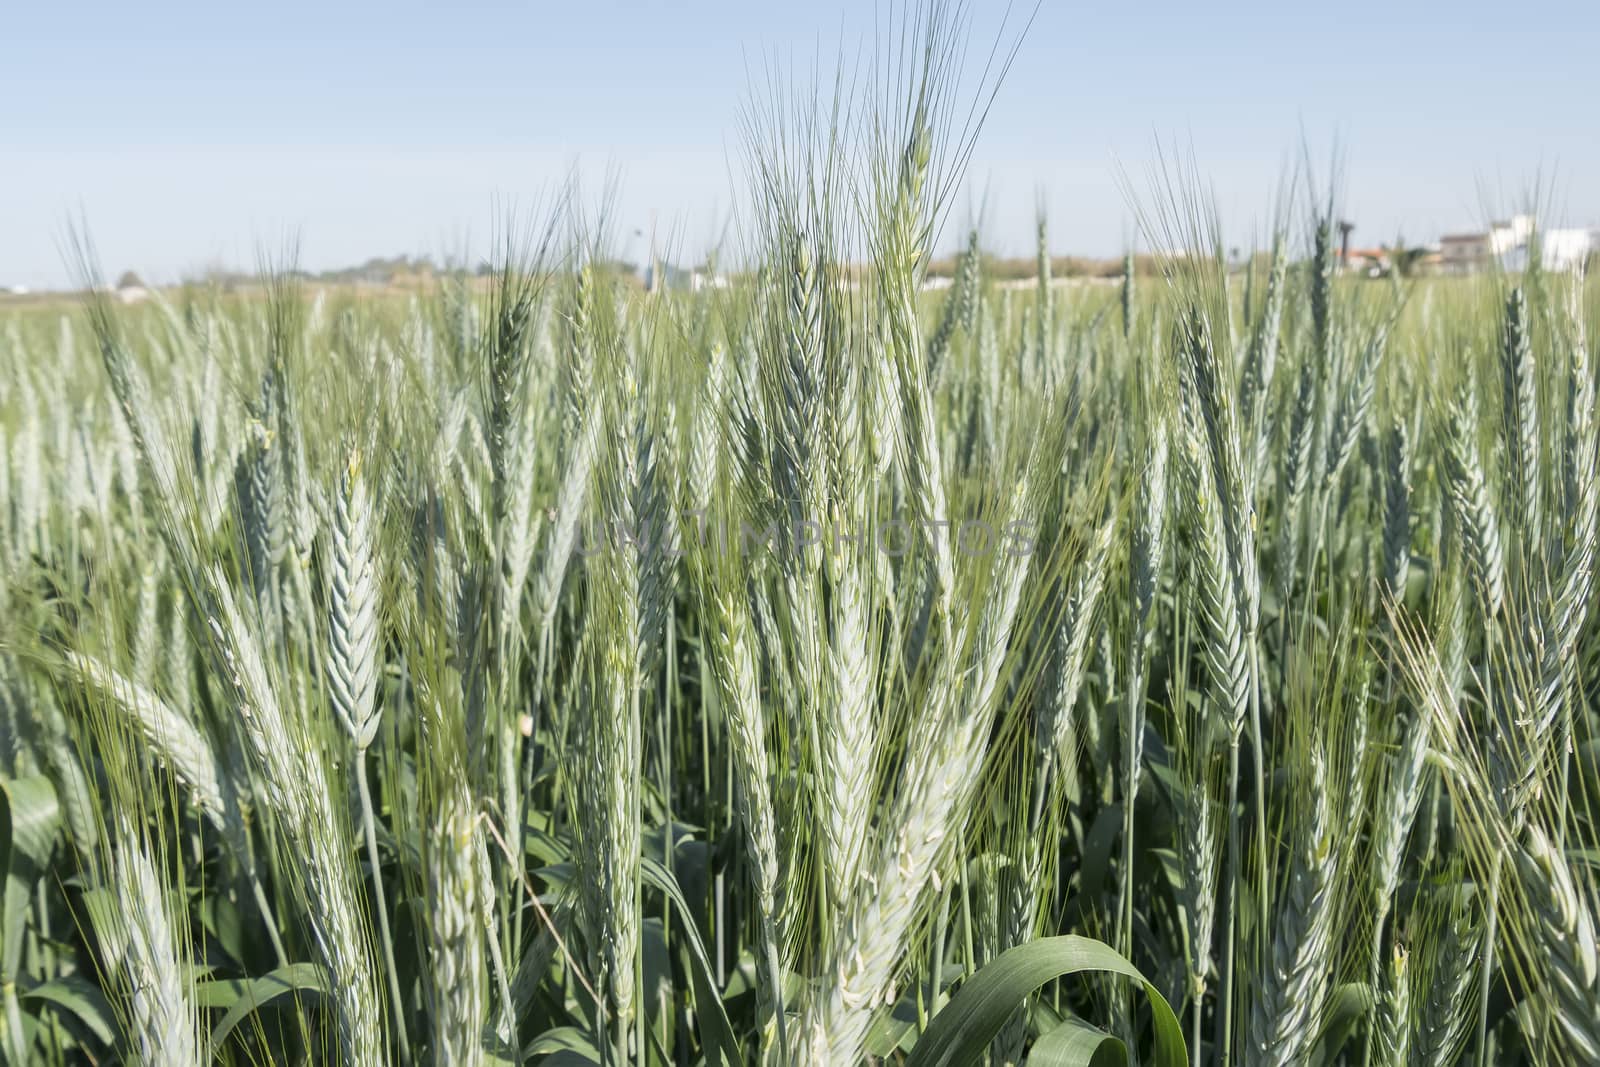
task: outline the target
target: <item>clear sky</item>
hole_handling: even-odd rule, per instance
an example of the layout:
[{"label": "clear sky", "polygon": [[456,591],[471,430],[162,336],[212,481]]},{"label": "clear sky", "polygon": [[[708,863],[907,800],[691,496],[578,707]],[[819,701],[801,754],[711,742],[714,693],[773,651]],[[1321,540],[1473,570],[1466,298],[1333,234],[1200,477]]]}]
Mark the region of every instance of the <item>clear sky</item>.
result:
[{"label": "clear sky", "polygon": [[[214,264],[251,265],[259,248],[298,234],[302,264],[316,270],[399,253],[442,255],[485,246],[496,204],[531,204],[576,166],[597,183],[611,169],[620,174],[616,229],[674,231],[687,256],[712,242],[730,206],[741,110],[751,78],[773,59],[800,67],[862,47],[872,35],[874,0],[505,3],[486,0],[238,4],[186,0],[13,2],[0,7],[0,284],[57,285],[69,280],[59,247],[68,220],[83,211],[109,272],[131,267],[161,281]],[[1136,235],[1119,170],[1142,190],[1158,139],[1188,149],[1214,186],[1232,240],[1266,217],[1279,176],[1307,142],[1321,160],[1340,144],[1346,209],[1360,244],[1475,227],[1539,186],[1545,191],[1547,224],[1600,224],[1600,4],[1368,1],[1313,5],[1147,0],[1123,4],[1044,1],[984,129],[957,216],[986,189],[985,243],[1001,252],[1027,252],[1037,204],[1048,207],[1055,251],[1114,256]],[[982,61],[1005,5],[973,2],[973,61]]]}]

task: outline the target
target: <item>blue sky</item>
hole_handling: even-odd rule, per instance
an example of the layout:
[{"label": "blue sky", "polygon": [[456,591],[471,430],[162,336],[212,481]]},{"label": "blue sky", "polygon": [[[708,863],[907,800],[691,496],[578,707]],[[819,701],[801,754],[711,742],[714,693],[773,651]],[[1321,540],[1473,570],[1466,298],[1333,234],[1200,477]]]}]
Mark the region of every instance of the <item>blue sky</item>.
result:
[{"label": "blue sky", "polygon": [[[799,68],[865,46],[873,32],[874,3],[681,0],[669,3],[312,3],[289,0],[270,5],[87,1],[9,4],[0,17],[0,284],[61,285],[69,279],[59,248],[67,219],[84,212],[108,270],[131,267],[163,280],[213,264],[250,265],[258,248],[297,233],[303,264],[315,268],[352,264],[370,256],[483,249],[497,204],[531,204],[576,166],[597,186],[610,170],[620,175],[616,228],[673,233],[687,256],[714,241],[732,203],[741,111],[751,78],[774,60]],[[1600,4],[1375,3],[1359,0],[1302,11],[1271,3],[1084,3],[1045,0],[988,119],[955,213],[959,221],[984,191],[986,244],[1002,252],[1027,252],[1037,204],[1048,208],[1056,251],[1114,256],[1137,234],[1120,172],[1142,192],[1158,139],[1183,146],[1213,185],[1232,242],[1266,218],[1280,174],[1306,141],[1323,161],[1337,140],[1345,160],[1342,186],[1358,244],[1470,228],[1540,186],[1549,223],[1600,224],[1600,64]],[[1000,26],[1004,4],[972,3],[974,63]]]}]

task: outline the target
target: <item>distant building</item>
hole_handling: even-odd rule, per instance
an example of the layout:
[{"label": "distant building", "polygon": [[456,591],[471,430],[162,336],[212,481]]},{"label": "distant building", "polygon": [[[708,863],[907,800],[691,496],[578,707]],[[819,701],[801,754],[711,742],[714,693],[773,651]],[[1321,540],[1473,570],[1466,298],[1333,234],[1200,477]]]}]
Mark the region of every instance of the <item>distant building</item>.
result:
[{"label": "distant building", "polygon": [[1536,228],[1535,220],[1530,215],[1515,215],[1508,221],[1499,221],[1492,223],[1488,236],[1488,248],[1490,256],[1502,258],[1521,248],[1526,248]]},{"label": "distant building", "polygon": [[1542,265],[1549,270],[1567,270],[1582,264],[1600,245],[1600,231],[1587,229],[1557,229],[1540,232],[1538,238]]},{"label": "distant building", "polygon": [[1600,249],[1600,232],[1592,229],[1564,229],[1538,230],[1532,215],[1517,215],[1508,220],[1494,222],[1487,232],[1447,235],[1439,241],[1440,269],[1449,273],[1467,273],[1494,266],[1507,271],[1519,271],[1527,266],[1531,248],[1537,246],[1540,251],[1540,262],[1546,269],[1559,270],[1572,268]]},{"label": "distant building", "polygon": [[1534,231],[1535,226],[1533,218],[1527,215],[1518,215],[1509,220],[1493,222],[1487,232],[1446,235],[1440,239],[1440,251],[1443,270],[1454,273],[1467,273],[1483,269],[1496,262],[1501,264],[1519,248],[1525,248]]},{"label": "distant building", "polygon": [[658,260],[652,260],[643,271],[643,282],[647,292],[676,291],[700,292],[709,289],[727,289],[730,280],[724,274],[699,268],[688,269]]},{"label": "distant building", "polygon": [[30,291],[28,287],[24,285],[12,285],[1,290],[7,295],[20,296],[28,295]]},{"label": "distant building", "polygon": [[1483,233],[1453,234],[1442,236],[1439,242],[1440,270],[1450,273],[1467,273],[1479,269],[1489,261],[1488,235]]},{"label": "distant building", "polygon": [[134,304],[142,302],[150,297],[150,292],[138,275],[131,271],[125,271],[118,280],[113,294],[120,303],[127,304]]},{"label": "distant building", "polygon": [[691,281],[691,287],[693,291],[697,292],[707,289],[727,289],[730,283],[727,276],[718,272],[710,272],[697,269],[692,272]]},{"label": "distant building", "polygon": [[1391,266],[1389,250],[1379,247],[1371,248],[1341,249],[1341,267],[1347,272],[1371,276],[1380,276],[1388,272]]}]

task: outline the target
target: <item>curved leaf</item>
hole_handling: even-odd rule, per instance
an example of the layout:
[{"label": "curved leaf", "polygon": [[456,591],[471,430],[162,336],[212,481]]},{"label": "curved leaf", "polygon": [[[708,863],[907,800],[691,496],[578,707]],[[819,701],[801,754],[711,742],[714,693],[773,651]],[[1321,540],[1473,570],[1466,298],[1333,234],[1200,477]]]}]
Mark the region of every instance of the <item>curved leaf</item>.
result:
[{"label": "curved leaf", "polygon": [[1070,1016],[1036,1041],[1027,1058],[1028,1067],[1126,1067],[1128,1062],[1126,1046],[1120,1039],[1076,1017]]},{"label": "curved leaf", "polygon": [[102,1044],[110,1046],[115,1041],[117,1026],[116,1018],[110,1004],[101,990],[80,974],[43,983],[28,990],[19,997],[24,1002],[37,1001],[44,1002],[66,1013],[83,1024]]},{"label": "curved leaf", "polygon": [[5,870],[0,872],[3,883],[3,905],[0,909],[0,978],[13,983],[20,976],[24,935],[33,884],[46,870],[54,843],[59,834],[61,817],[56,793],[48,778],[40,775],[0,781],[0,821],[5,824]]},{"label": "curved leaf", "polygon": [[717,989],[713,970],[691,908],[683,895],[675,877],[662,863],[647,856],[641,856],[641,876],[644,884],[661,891],[677,912],[688,939],[693,965],[689,968],[695,989],[694,998],[701,1034],[701,1040],[707,1063],[714,1067],[722,1062],[737,1063],[741,1060],[739,1049]]},{"label": "curved leaf", "polygon": [[541,1060],[545,1064],[571,1063],[600,1064],[601,1057],[589,1032],[572,1026],[565,1026],[548,1030],[534,1039],[523,1051],[523,1058]]},{"label": "curved leaf", "polygon": [[[949,1003],[932,1021],[907,1060],[909,1067],[952,1067],[977,1063],[999,1030],[1030,994],[1046,982],[1068,974],[1089,971],[1122,975],[1141,983],[1153,1015],[1155,1041],[1153,1063],[1157,1067],[1184,1067],[1188,1053],[1177,1019],[1161,993],[1125,958],[1102,942],[1074,935],[1041,938],[1007,950],[967,980]],[[1084,1066],[1093,1062],[1092,1053],[1076,1062]]]},{"label": "curved leaf", "polygon": [[127,925],[122,921],[118,902],[109,890],[102,887],[84,890],[81,896],[81,903],[88,928],[92,931],[99,946],[99,953],[108,969],[115,970],[121,967],[125,954],[128,941]]},{"label": "curved leaf", "polygon": [[13,839],[9,791],[0,783],[0,878],[9,871]]},{"label": "curved leaf", "polygon": [[327,988],[325,973],[320,965],[302,962],[280,967],[258,978],[235,980],[215,980],[196,984],[194,996],[197,1004],[204,1007],[228,1009],[213,1031],[211,1037],[213,1047],[219,1047],[233,1029],[256,1011],[285,997],[302,993],[322,994]]},{"label": "curved leaf", "polygon": [[43,776],[31,776],[0,782],[0,793],[4,797],[7,847],[6,852],[7,869],[16,871],[18,859],[24,859],[41,871],[46,866],[55,840],[60,830],[61,812],[55,789],[49,779]]},{"label": "curved leaf", "polygon": [[1334,1063],[1344,1046],[1371,1012],[1374,1006],[1372,994],[1366,983],[1352,982],[1339,985],[1330,994],[1323,1010],[1323,1029],[1312,1060],[1313,1064],[1322,1065]]}]

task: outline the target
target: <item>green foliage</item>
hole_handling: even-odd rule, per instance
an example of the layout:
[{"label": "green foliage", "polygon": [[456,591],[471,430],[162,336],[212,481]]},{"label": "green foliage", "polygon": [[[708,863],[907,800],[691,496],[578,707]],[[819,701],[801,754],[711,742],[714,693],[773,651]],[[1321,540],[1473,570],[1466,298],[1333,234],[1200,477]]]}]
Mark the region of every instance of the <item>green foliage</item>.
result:
[{"label": "green foliage", "polygon": [[1116,266],[1124,286],[1078,284],[1049,260],[1043,219],[1034,285],[1005,286],[970,234],[946,293],[922,291],[933,236],[975,131],[951,127],[960,25],[935,4],[859,97],[758,100],[750,117],[749,267],[727,290],[643,294],[607,269],[606,234],[560,212],[500,247],[491,271],[402,296],[339,296],[283,271],[250,288],[0,319],[0,1046],[14,1063],[909,1063],[1408,1064],[1582,1062],[1600,1048],[1595,573],[1600,507],[1591,285],[1559,275],[1363,284],[1332,273],[1331,206],[1317,205],[1307,249],[1272,233],[1260,292],[1241,293],[1187,193],[1146,236],[1162,255]]}]

